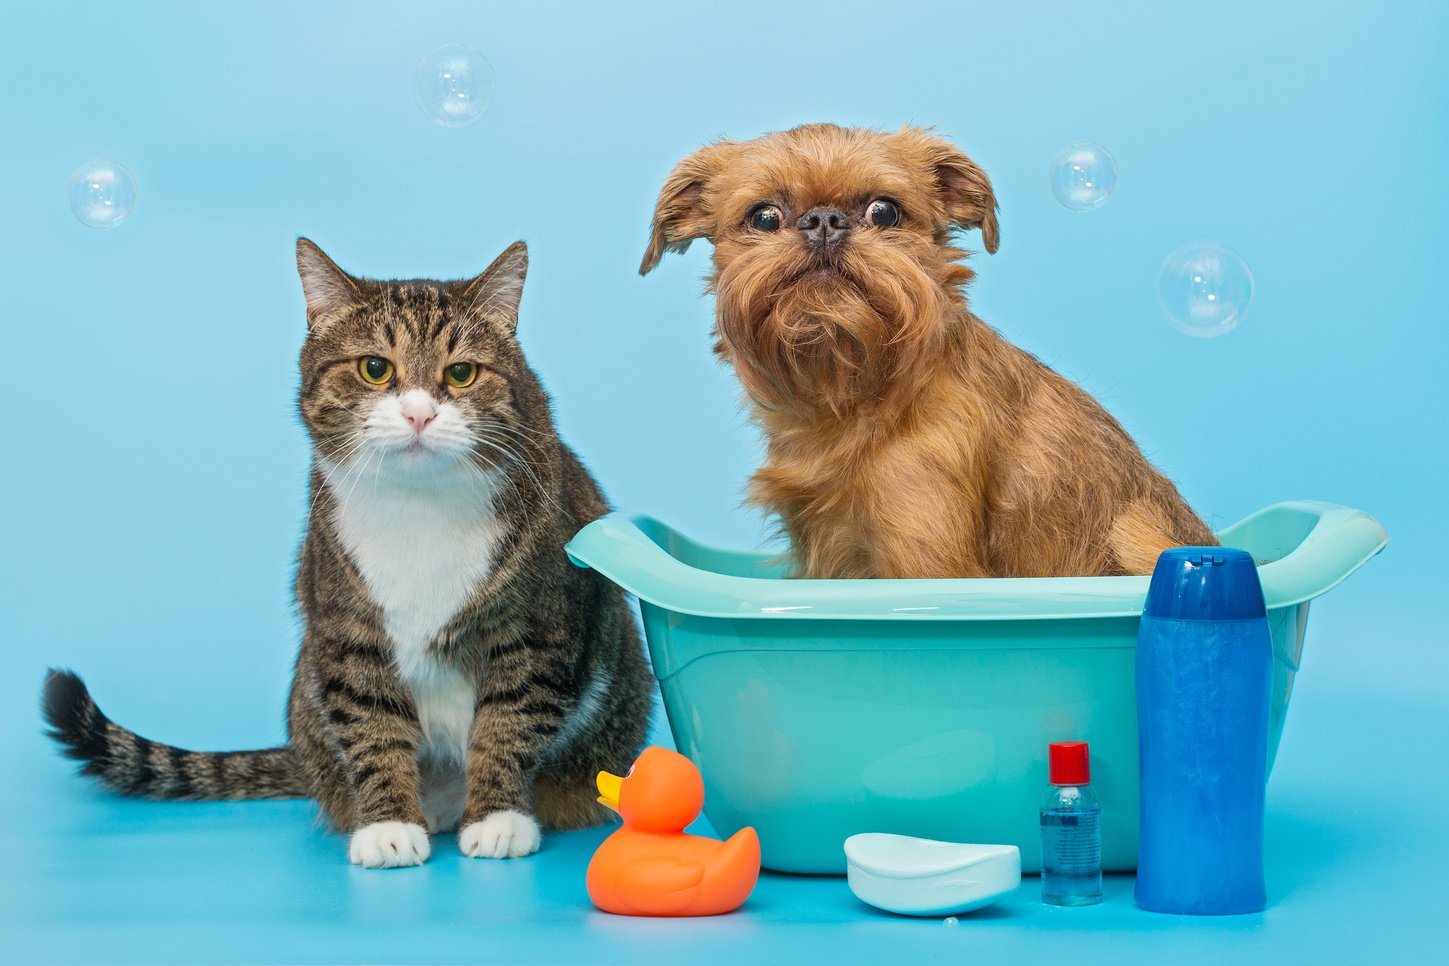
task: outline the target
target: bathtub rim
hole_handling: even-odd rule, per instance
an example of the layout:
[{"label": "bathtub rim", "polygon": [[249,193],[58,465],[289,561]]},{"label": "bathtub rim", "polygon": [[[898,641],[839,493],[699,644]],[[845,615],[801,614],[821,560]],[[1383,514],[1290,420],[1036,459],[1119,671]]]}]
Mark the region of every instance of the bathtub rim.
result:
[{"label": "bathtub rim", "polygon": [[[1140,616],[1149,582],[1148,576],[906,579],[783,579],[779,576],[743,576],[691,565],[680,559],[680,549],[694,559],[712,559],[734,568],[752,565],[778,570],[779,553],[731,550],[697,542],[648,514],[614,511],[584,526],[564,548],[576,566],[594,569],[636,597],[669,611],[699,617],[790,620],[886,620],[913,621],[1052,620]],[[1266,507],[1218,532],[1223,546],[1241,546],[1264,562],[1259,567],[1267,608],[1273,610],[1304,603],[1334,588],[1385,547],[1389,537],[1380,524],[1364,511],[1319,501],[1289,501]]]}]

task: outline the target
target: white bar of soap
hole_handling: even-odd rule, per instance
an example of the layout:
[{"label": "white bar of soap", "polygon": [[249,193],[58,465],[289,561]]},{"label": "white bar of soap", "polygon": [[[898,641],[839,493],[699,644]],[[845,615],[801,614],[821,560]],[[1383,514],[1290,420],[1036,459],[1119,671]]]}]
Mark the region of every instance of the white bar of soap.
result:
[{"label": "white bar of soap", "polygon": [[1001,845],[959,844],[885,833],[864,833],[851,836],[843,843],[848,867],[848,884],[854,894],[864,902],[890,912],[920,916],[942,916],[958,914],[984,907],[1016,889],[1020,882],[1020,854],[1017,846]]}]

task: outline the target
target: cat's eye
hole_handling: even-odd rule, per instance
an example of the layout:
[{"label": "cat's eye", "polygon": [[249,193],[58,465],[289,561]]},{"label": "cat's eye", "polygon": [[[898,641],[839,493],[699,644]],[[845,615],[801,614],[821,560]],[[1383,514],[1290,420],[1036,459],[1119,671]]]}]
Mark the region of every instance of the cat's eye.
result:
[{"label": "cat's eye", "polygon": [[478,368],[475,364],[468,362],[456,362],[449,365],[445,370],[445,380],[448,386],[459,389],[468,387],[477,379]]},{"label": "cat's eye", "polygon": [[767,232],[776,232],[781,228],[783,221],[783,214],[779,208],[772,205],[767,205],[755,208],[747,218],[750,227],[758,231]]},{"label": "cat's eye", "polygon": [[359,359],[358,370],[364,381],[372,385],[383,385],[390,381],[394,374],[394,366],[390,361],[382,357],[374,356],[367,356]]},{"label": "cat's eye", "polygon": [[900,208],[895,202],[879,197],[867,206],[865,217],[866,222],[874,227],[883,228],[890,228],[899,225],[902,219],[902,214]]}]

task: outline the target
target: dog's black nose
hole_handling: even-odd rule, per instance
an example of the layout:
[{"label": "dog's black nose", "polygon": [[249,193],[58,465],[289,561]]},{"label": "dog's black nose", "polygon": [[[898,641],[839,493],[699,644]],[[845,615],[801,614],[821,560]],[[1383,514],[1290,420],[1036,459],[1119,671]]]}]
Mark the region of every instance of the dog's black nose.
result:
[{"label": "dog's black nose", "polygon": [[845,238],[851,227],[850,220],[843,211],[833,207],[817,206],[801,216],[797,223],[797,227],[813,247],[820,249],[838,246]]}]

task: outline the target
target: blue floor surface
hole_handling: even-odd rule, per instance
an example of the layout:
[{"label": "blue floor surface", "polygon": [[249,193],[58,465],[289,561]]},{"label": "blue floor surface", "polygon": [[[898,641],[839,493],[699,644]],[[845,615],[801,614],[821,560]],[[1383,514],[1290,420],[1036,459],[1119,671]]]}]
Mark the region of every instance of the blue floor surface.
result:
[{"label": "blue floor surface", "polygon": [[33,706],[5,708],[1,818],[10,833],[0,906],[0,959],[7,963],[525,963],[982,962],[1340,963],[1449,961],[1442,926],[1446,907],[1437,876],[1449,862],[1443,805],[1446,705],[1434,688],[1384,695],[1300,683],[1269,795],[1267,858],[1270,908],[1263,914],[1209,920],[1160,916],[1134,908],[1131,876],[1110,876],[1102,906],[1059,910],[1037,902],[1035,877],[1001,903],[949,925],[940,919],[912,920],[878,913],[856,901],[840,878],[766,875],[742,912],[709,920],[649,920],[612,917],[591,908],[582,883],[588,857],[607,830],[550,836],[534,858],[502,862],[464,859],[450,836],[435,838],[433,860],[417,870],[363,871],[346,864],[344,839],[320,831],[308,803],[160,804],[119,800],[76,778],[40,736]]}]

